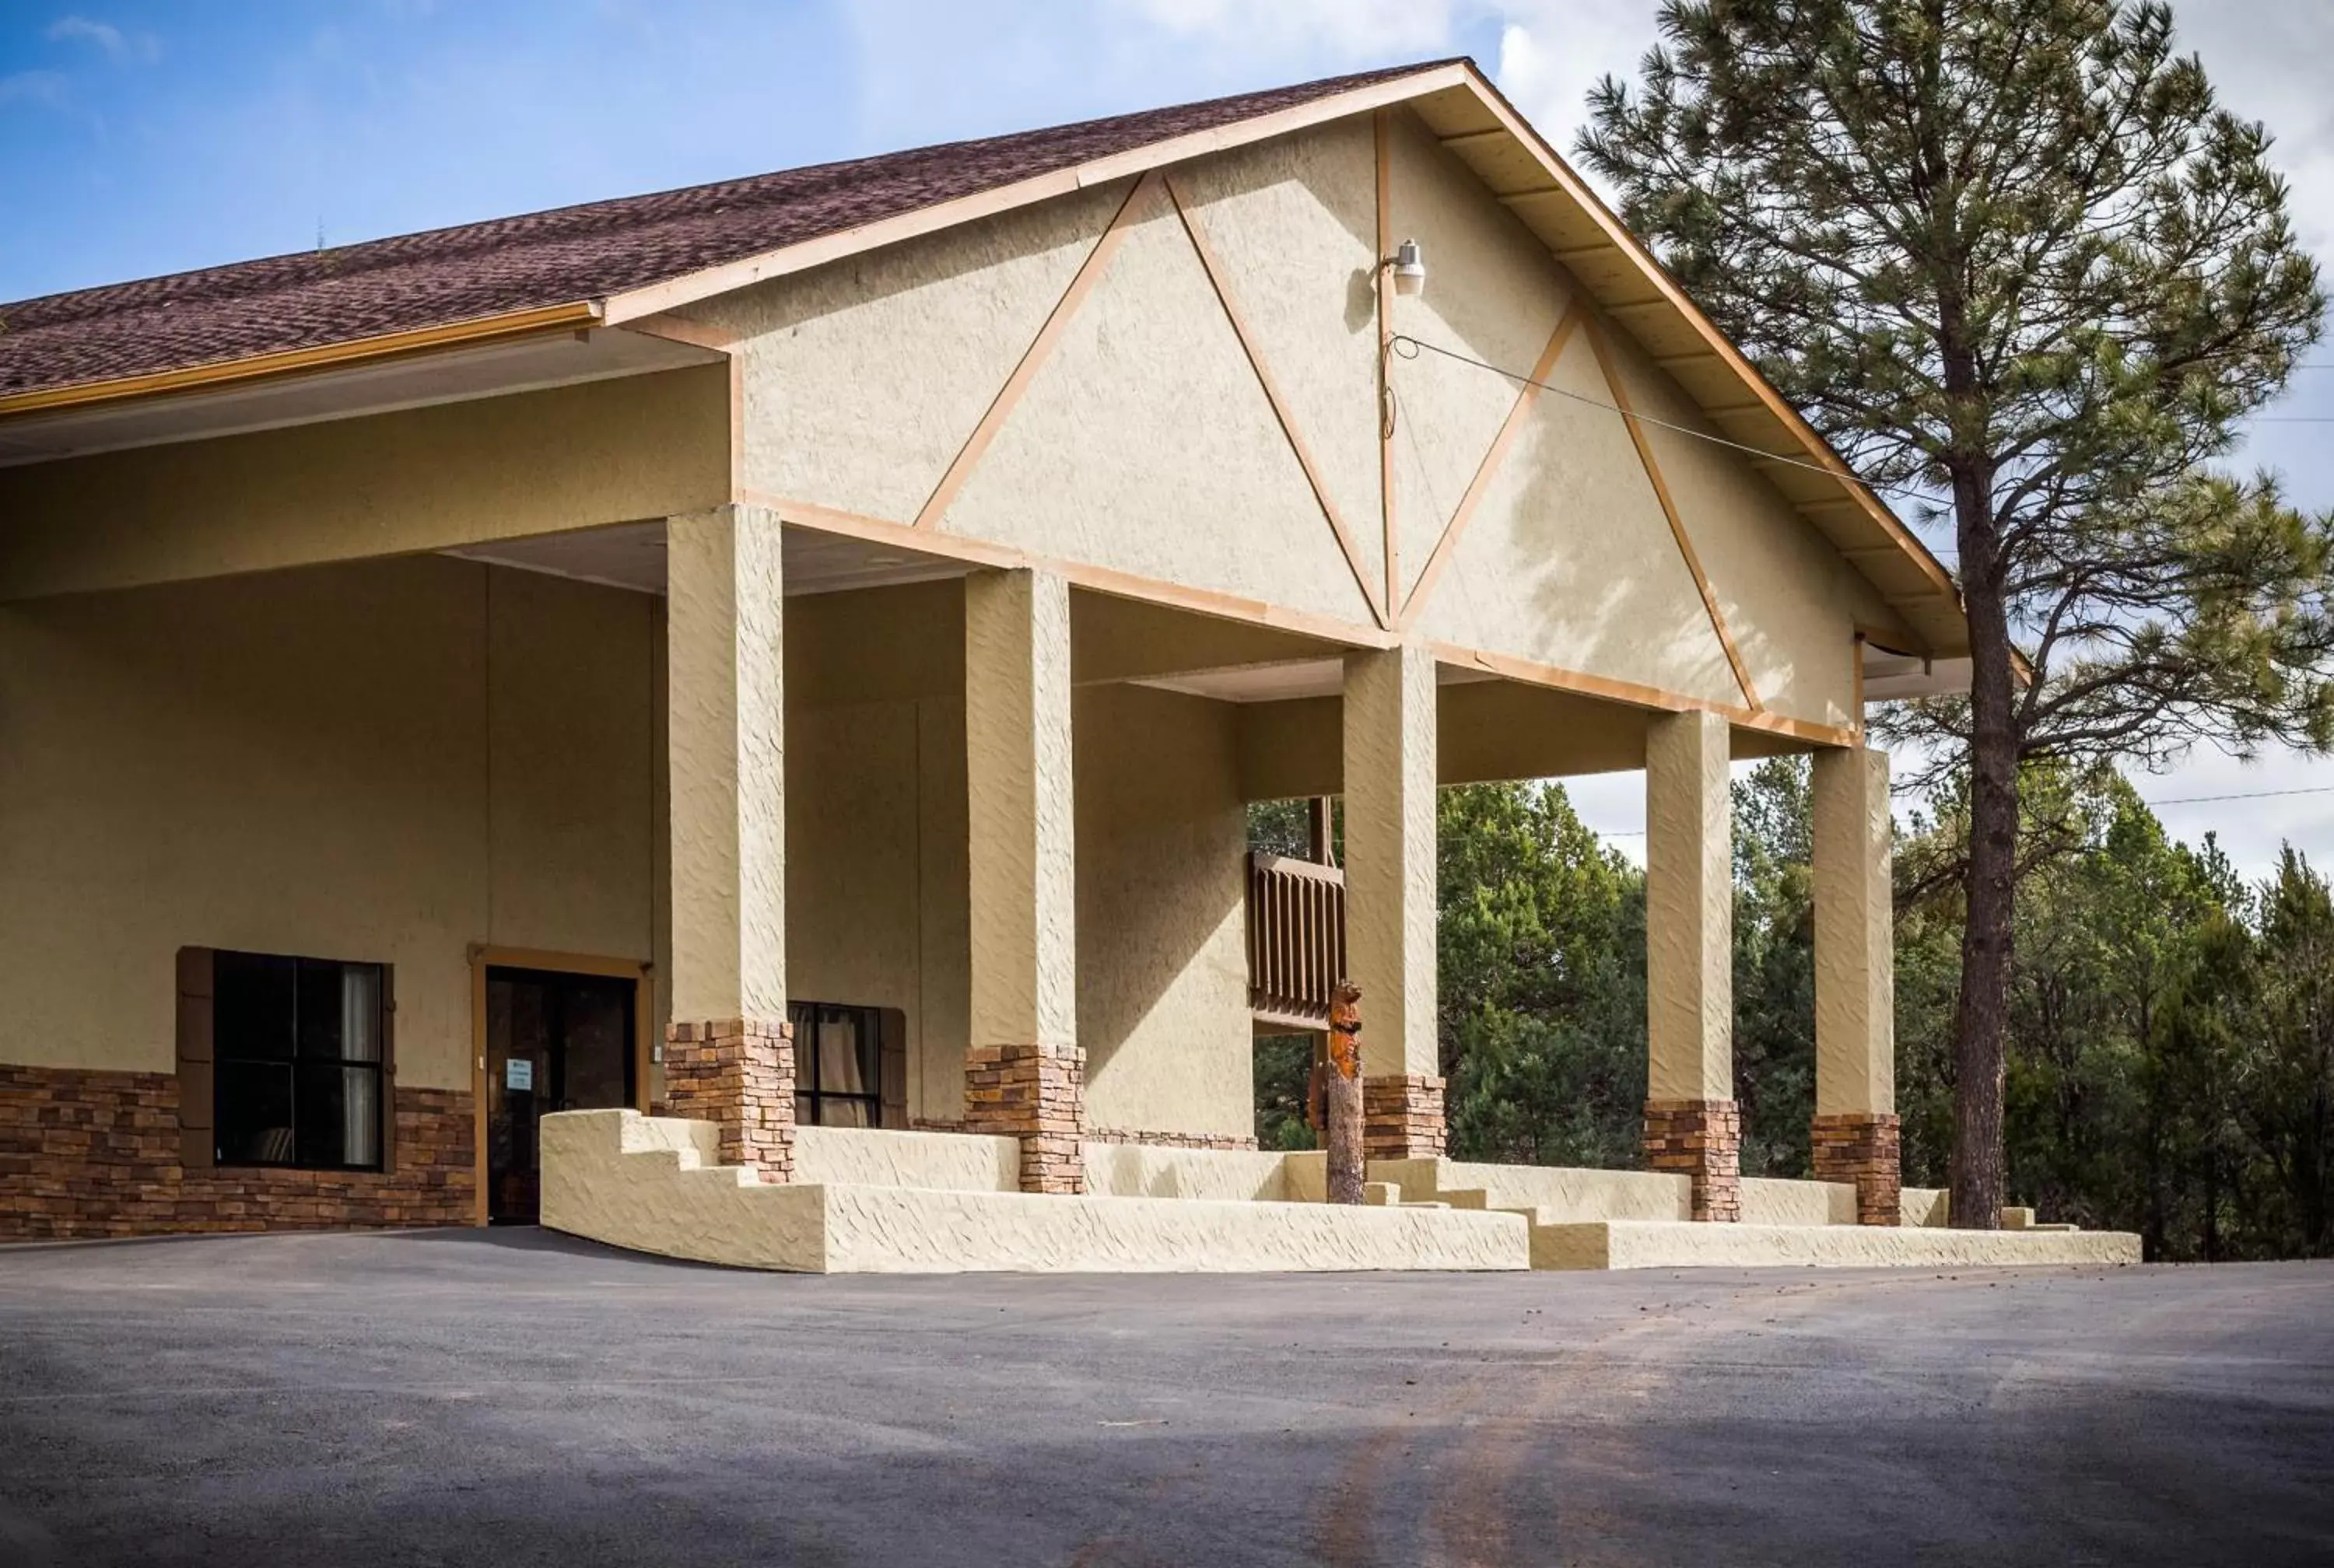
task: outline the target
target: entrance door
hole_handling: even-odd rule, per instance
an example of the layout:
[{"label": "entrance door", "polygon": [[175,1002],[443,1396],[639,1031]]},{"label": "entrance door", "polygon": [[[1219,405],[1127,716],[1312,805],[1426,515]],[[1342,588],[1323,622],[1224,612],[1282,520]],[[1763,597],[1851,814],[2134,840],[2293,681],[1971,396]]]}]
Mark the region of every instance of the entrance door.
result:
[{"label": "entrance door", "polygon": [[487,970],[487,1052],[488,1216],[492,1222],[535,1223],[539,1210],[538,1118],[559,1111],[621,1108],[633,1105],[635,980],[497,967]]}]

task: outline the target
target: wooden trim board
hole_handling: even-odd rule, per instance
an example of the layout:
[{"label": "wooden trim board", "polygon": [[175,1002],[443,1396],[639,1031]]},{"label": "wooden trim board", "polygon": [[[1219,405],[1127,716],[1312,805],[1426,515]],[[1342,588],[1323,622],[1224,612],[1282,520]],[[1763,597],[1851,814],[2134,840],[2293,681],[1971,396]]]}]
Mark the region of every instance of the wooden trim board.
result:
[{"label": "wooden trim board", "polygon": [[1382,600],[1371,582],[1350,533],[1321,478],[1318,468],[1227,281],[1219,260],[1171,176],[1164,179],[1170,200],[1222,309],[1365,601],[1381,627],[1391,623],[1391,601]]},{"label": "wooden trim board", "polygon": [[1648,440],[1635,413],[1624,382],[1599,326],[1591,319],[1587,324],[1587,335],[1614,402],[1621,415],[1676,544],[1693,580],[1710,621],[1737,683],[1753,712],[1764,709],[1760,698]]},{"label": "wooden trim board", "polygon": [[326,369],[446,349],[603,325],[601,304],[593,301],[581,301],[301,349],[254,355],[176,370],[38,390],[0,397],[0,417],[41,412],[109,401],[204,390],[229,383]]},{"label": "wooden trim board", "polygon": [[1395,412],[1391,379],[1392,313],[1394,297],[1389,263],[1393,251],[1391,195],[1391,110],[1381,107],[1373,116],[1376,252],[1374,268],[1377,344],[1377,437],[1384,580],[1384,602],[1390,612],[1403,601],[1400,572],[1393,438]]},{"label": "wooden trim board", "polygon": [[1490,444],[1402,609],[1396,629],[1408,630],[1418,618],[1509,449],[1582,318],[1578,310],[1568,302],[1539,357]]},{"label": "wooden trim board", "polygon": [[649,1111],[652,1039],[661,1037],[655,1026],[653,967],[649,961],[559,951],[472,944],[470,949],[474,1115],[474,1224],[488,1224],[489,1204],[487,1130],[487,970],[493,967],[527,969],[634,980],[633,1108],[644,1114]]},{"label": "wooden trim board", "polygon": [[1156,204],[1161,180],[1156,173],[1145,173],[1136,181],[1102,231],[1039,330],[911,524],[915,529],[933,528],[960,493],[1006,418],[1012,413],[1037,373],[1049,358],[1065,330],[1104,274],[1132,225],[1142,220]]},{"label": "wooden trim board", "polygon": [[[1339,642],[1354,648],[1385,649],[1403,640],[1392,631],[1229,594],[1075,562],[1036,555],[1018,548],[899,524],[750,490],[744,499],[774,511],[783,523],[960,561],[975,567],[1045,570],[1082,589]],[[1850,731],[1829,726],[1450,643],[1431,641],[1426,644],[1441,662],[1477,669],[1529,685],[1545,686],[1661,711],[1711,711],[1739,726],[1823,745],[1846,745]]]}]

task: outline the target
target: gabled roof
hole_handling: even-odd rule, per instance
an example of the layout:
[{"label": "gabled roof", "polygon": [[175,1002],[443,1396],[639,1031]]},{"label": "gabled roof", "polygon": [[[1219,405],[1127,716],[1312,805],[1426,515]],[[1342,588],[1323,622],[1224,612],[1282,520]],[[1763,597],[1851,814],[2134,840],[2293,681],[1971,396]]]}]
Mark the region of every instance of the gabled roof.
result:
[{"label": "gabled roof", "polygon": [[638,320],[721,292],[1065,192],[1390,104],[1403,103],[1540,239],[1606,315],[1683,387],[1726,438],[1776,456],[1753,464],[1871,582],[1932,656],[1964,653],[1968,634],[1950,575],[1720,332],[1616,218],[1468,60],[1423,63],[1075,124],[586,205],[0,304],[0,420],[501,338]]},{"label": "gabled roof", "polygon": [[1416,74],[1408,67],[1086,122],[610,200],[0,304],[0,412],[70,400],[39,395],[165,372],[607,298],[1080,165]]}]

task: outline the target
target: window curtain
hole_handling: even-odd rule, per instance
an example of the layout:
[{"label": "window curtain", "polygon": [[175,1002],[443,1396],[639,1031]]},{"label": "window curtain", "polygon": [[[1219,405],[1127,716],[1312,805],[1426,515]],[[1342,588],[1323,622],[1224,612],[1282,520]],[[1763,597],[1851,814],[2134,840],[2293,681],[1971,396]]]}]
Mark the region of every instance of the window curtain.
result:
[{"label": "window curtain", "polygon": [[[847,1014],[839,1017],[821,1017],[816,1031],[818,1088],[822,1095],[858,1095],[871,1092],[862,1057],[860,1033],[856,1018]],[[863,1127],[870,1124],[863,1102],[822,1100],[823,1121],[829,1125]]]},{"label": "window curtain", "polygon": [[381,971],[372,966],[350,964],[341,967],[341,1026],[342,1057],[344,1063],[364,1063],[371,1066],[342,1065],[343,1163],[355,1167],[378,1164],[382,1121],[379,1098],[381,1092]]}]

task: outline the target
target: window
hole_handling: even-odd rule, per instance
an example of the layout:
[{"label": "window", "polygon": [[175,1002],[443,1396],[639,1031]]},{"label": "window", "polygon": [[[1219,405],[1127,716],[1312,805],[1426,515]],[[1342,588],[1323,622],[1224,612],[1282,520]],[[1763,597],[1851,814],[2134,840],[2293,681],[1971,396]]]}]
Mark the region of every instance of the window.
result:
[{"label": "window", "polygon": [[881,1093],[882,1031],[881,1009],[820,1003],[790,1003],[788,1010],[795,1037],[796,1121],[801,1125],[873,1128],[884,1125]]},{"label": "window", "polygon": [[220,951],[212,954],[213,1123],[217,1165],[375,1170],[383,1169],[385,970],[381,965]]}]

